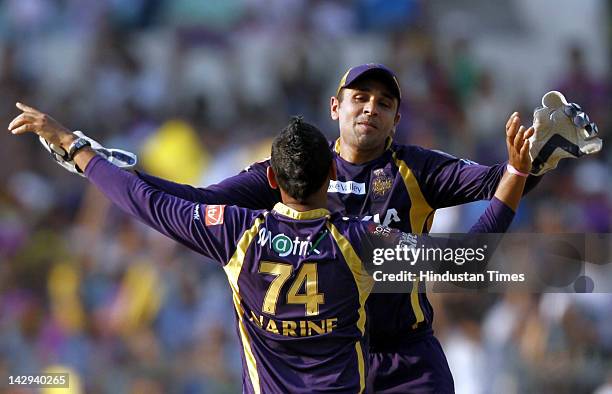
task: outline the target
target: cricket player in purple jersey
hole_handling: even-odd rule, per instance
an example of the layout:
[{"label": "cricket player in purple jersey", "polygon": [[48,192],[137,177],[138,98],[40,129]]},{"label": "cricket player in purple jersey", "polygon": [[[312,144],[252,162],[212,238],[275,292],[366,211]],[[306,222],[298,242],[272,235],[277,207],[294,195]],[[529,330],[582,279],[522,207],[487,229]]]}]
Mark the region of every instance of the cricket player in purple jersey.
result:
[{"label": "cricket player in purple jersey", "polygon": [[[171,238],[220,263],[226,272],[233,294],[238,334],[242,343],[243,386],[246,393],[372,392],[366,381],[368,365],[366,302],[374,282],[365,269],[364,254],[373,247],[394,247],[400,244],[404,234],[395,229],[384,238],[376,234],[374,225],[356,220],[344,220],[340,213],[330,213],[326,208],[330,179],[336,178],[333,156],[321,131],[297,118],[273,141],[271,162],[266,175],[271,188],[280,188],[282,203],[277,203],[271,211],[253,210],[232,206],[199,204],[184,200],[161,191],[132,173],[121,170],[108,162],[53,119],[32,108],[18,104],[24,112],[12,121],[8,128],[15,134],[33,132],[66,151],[88,178],[120,208]],[[504,232],[509,225],[518,206],[526,179],[518,173],[529,171],[528,138],[534,132],[514,129],[506,138],[510,162],[517,170],[504,176],[489,207],[470,232]],[[418,246],[435,246],[440,241],[423,236],[417,238]]]},{"label": "cricket player in purple jersey", "polygon": [[[331,181],[328,191],[328,209],[347,217],[376,222],[406,232],[419,234],[429,232],[436,209],[492,198],[495,190],[507,167],[507,163],[488,166],[457,158],[442,152],[425,149],[417,146],[396,144],[392,139],[395,128],[400,120],[399,106],[401,99],[401,91],[397,79],[391,70],[381,64],[366,64],[350,68],[340,81],[336,95],[330,99],[331,117],[339,122],[340,137],[329,145],[333,148],[338,179]],[[370,324],[370,370],[368,379],[378,393],[436,392],[441,393],[454,393],[454,383],[446,358],[438,341],[433,334],[432,325],[434,314],[423,287],[414,286],[412,294],[373,294],[368,301]],[[202,189],[169,182],[138,171],[139,177],[162,190],[190,201],[212,204],[232,204],[254,209],[271,209],[280,199],[279,191],[269,187],[266,176],[270,162],[266,160],[252,165],[243,172],[220,183]],[[519,114],[513,112],[506,125],[506,132],[512,134],[521,128]],[[538,183],[539,177],[528,176],[525,192],[530,190]]]}]

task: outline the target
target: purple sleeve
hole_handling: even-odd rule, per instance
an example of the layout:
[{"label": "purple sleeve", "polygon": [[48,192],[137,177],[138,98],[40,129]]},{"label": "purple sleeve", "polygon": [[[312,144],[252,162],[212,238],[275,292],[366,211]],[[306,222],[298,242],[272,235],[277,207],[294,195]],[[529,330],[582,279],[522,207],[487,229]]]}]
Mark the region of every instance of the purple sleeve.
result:
[{"label": "purple sleeve", "polygon": [[251,209],[272,209],[275,204],[280,201],[280,195],[278,191],[270,187],[267,180],[266,170],[269,165],[268,161],[254,163],[244,171],[217,184],[202,188],[198,188],[169,181],[138,171],[137,176],[150,185],[164,192],[189,201],[207,204],[225,204],[238,206]]},{"label": "purple sleeve", "polygon": [[[496,164],[492,166],[481,165],[471,161],[454,157],[443,152],[435,151],[426,151],[425,166],[422,171],[425,180],[423,187],[425,197],[432,207],[436,209],[463,204],[475,201],[492,199],[505,170],[507,162]],[[529,176],[525,187],[524,194],[528,192],[536,186],[541,177]]]},{"label": "purple sleeve", "polygon": [[501,233],[506,232],[513,220],[515,213],[511,208],[506,205],[500,200],[495,197],[493,198],[485,211],[469,231],[469,233]]},{"label": "purple sleeve", "polygon": [[[87,178],[122,210],[147,224],[158,231],[195,251],[224,264],[230,259],[235,250],[237,240],[253,217],[253,212],[233,206],[208,206],[184,200],[161,191],[149,185],[134,174],[120,169],[98,156],[90,162],[85,171]],[[212,221],[207,219],[206,214],[213,211]]]}]

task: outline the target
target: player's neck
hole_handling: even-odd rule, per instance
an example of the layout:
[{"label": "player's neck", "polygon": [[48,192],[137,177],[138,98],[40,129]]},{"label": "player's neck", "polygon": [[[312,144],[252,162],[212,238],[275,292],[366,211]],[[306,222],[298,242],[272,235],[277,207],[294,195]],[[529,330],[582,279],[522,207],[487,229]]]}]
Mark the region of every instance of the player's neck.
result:
[{"label": "player's neck", "polygon": [[319,192],[315,193],[305,200],[299,201],[292,197],[288,195],[281,189],[281,195],[282,203],[287,206],[297,211],[301,212],[324,208],[325,210],[327,207],[327,197],[326,190],[323,194]]},{"label": "player's neck", "polygon": [[362,164],[368,162],[377,158],[381,156],[385,150],[385,146],[384,145],[371,149],[361,149],[357,147],[351,145],[347,143],[343,143],[341,138],[339,146],[339,154],[341,158],[350,163],[355,164]]}]

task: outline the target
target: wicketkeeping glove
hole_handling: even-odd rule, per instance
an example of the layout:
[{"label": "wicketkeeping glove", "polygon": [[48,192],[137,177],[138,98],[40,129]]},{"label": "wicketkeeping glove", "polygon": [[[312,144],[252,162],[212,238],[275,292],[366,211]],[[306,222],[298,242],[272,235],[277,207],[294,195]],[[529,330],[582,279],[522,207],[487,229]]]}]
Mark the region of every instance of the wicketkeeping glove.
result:
[{"label": "wicketkeeping glove", "polygon": [[[117,149],[110,149],[106,148],[96,141],[88,137],[80,131],[75,131],[72,133],[89,141],[92,149],[102,156],[108,161],[118,167],[125,169],[130,169],[136,166],[137,160],[137,156],[133,153],[128,151]],[[55,162],[70,172],[78,174],[84,177],[84,175],[81,169],[77,167],[74,161],[68,161],[65,159],[66,155],[66,151],[62,148],[50,143],[40,136],[39,141],[51,155]]]},{"label": "wicketkeeping glove", "polygon": [[580,106],[574,103],[568,103],[563,95],[557,91],[550,91],[543,96],[542,103],[543,107],[537,108],[534,112],[534,123],[535,133],[530,139],[530,155],[532,162],[531,174],[539,176],[557,167],[559,160],[566,158],[577,158],[584,155],[596,153],[602,149],[602,140],[597,137],[598,131],[596,124],[592,122]]}]

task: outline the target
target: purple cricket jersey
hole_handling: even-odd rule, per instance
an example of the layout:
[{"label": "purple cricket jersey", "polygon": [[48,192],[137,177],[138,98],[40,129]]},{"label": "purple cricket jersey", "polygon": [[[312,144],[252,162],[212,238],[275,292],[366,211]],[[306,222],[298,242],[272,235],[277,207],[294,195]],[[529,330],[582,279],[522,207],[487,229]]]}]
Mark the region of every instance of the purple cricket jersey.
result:
[{"label": "purple cricket jersey", "polygon": [[[431,226],[436,209],[480,200],[491,199],[504,172],[506,163],[485,166],[440,152],[409,145],[400,145],[389,140],[385,151],[379,158],[359,165],[350,163],[341,158],[338,153],[339,140],[329,143],[334,150],[337,169],[337,180],[331,182],[328,192],[328,209],[345,217],[379,223],[399,230],[418,234],[427,233]],[[412,294],[373,294],[368,301],[370,352],[399,352],[412,346],[414,342],[432,335],[433,310],[423,289],[415,285]],[[270,162],[266,160],[252,165],[239,174],[215,185],[202,189],[163,180],[144,173],[137,173],[146,182],[174,195],[194,202],[237,205],[253,209],[271,209],[280,199],[279,191],[269,188],[266,176],[266,169]],[[535,186],[539,178],[529,177],[525,188],[526,192]],[[381,371],[386,377],[390,371]]]},{"label": "purple cricket jersey", "polygon": [[[381,237],[372,223],[344,219],[341,214],[322,209],[298,212],[278,202],[271,211],[249,209],[231,206],[194,203],[168,194],[145,182],[133,174],[121,170],[97,156],[87,166],[85,174],[105,195],[123,210],[171,238],[220,263],[226,273],[233,295],[238,335],[242,344],[243,390],[250,393],[285,392],[366,392],[368,364],[366,303],[374,282],[366,271],[362,256],[373,247],[392,247],[403,240],[401,231],[394,230],[389,237]],[[513,211],[498,200],[494,200],[470,232],[504,232],[513,218]],[[431,245],[433,241],[424,236],[418,238],[418,245]]]},{"label": "purple cricket jersey", "polygon": [[223,205],[207,205],[187,201],[160,191],[131,173],[125,172],[97,157],[86,168],[85,174],[106,196],[121,208],[167,236],[220,263],[223,267],[232,291],[238,334],[242,347],[243,391],[251,393],[365,392],[368,360],[365,303],[373,284],[359,257],[359,239],[366,234],[366,225],[351,226],[338,215],[332,215],[325,208],[300,213],[278,202],[270,212]]}]

